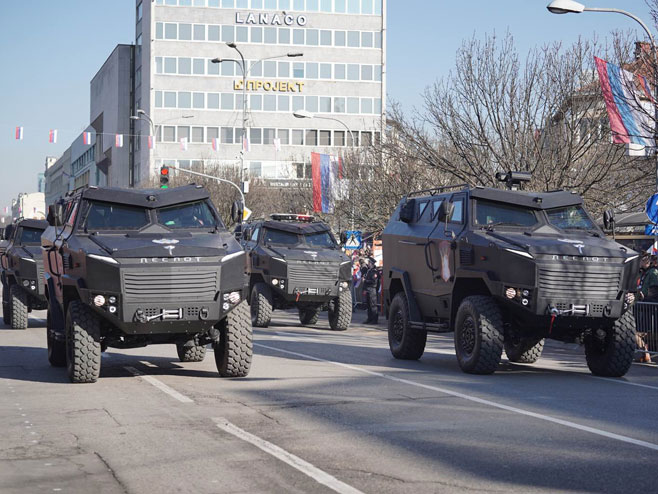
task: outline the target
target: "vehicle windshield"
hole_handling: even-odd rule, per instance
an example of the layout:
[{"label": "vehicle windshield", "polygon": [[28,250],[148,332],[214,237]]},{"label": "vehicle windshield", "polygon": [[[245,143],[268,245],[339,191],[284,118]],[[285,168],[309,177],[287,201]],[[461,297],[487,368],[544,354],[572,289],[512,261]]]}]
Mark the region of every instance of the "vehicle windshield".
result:
[{"label": "vehicle windshield", "polygon": [[168,228],[173,229],[217,228],[218,223],[209,206],[206,201],[197,201],[197,202],[161,208],[156,210],[157,218],[158,222]]},{"label": "vehicle windshield", "polygon": [[20,241],[21,244],[41,244],[41,236],[44,230],[33,228],[22,227],[22,231]]},{"label": "vehicle windshield", "polygon": [[482,226],[493,225],[501,225],[531,227],[538,223],[538,219],[534,210],[521,206],[500,203],[484,200],[477,200],[475,207],[476,214],[475,223]]},{"label": "vehicle windshield", "polygon": [[307,245],[311,247],[326,248],[335,248],[336,244],[329,232],[325,231],[321,232],[307,234],[303,236],[304,239]]},{"label": "vehicle windshield", "polygon": [[273,245],[294,246],[300,244],[300,239],[297,233],[290,232],[274,229],[267,228],[265,231],[264,241],[266,245]]},{"label": "vehicle windshield", "polygon": [[550,224],[558,228],[566,230],[570,229],[587,230],[596,230],[596,227],[590,219],[582,206],[578,205],[570,206],[548,210],[546,213]]},{"label": "vehicle windshield", "polygon": [[138,230],[149,224],[149,216],[146,208],[119,204],[100,202],[91,202],[89,210],[83,226],[86,231],[119,230]]}]

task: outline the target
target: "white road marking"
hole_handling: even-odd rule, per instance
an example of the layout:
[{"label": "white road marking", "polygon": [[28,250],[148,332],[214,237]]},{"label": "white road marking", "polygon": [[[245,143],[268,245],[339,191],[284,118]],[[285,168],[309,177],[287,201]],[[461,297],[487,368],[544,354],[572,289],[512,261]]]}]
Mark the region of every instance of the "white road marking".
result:
[{"label": "white road marking", "polygon": [[617,379],[601,377],[597,376],[589,376],[592,378],[615,383],[628,385],[657,390],[658,390],[658,386],[644,385],[646,384],[637,383],[626,381],[622,381]]},{"label": "white road marking", "polygon": [[147,361],[140,361],[140,363],[148,367],[153,368],[158,368],[158,366],[154,364]]},{"label": "white road marking", "polygon": [[362,368],[309,355],[290,351],[257,343],[253,345],[271,350],[337,366],[396,382],[430,390],[484,405],[508,411],[514,413],[561,425],[567,427],[642,447],[658,452],[658,444],[651,443],[569,421],[519,408],[514,407],[443,388],[413,381]]},{"label": "white road marking", "polygon": [[283,462],[291,466],[321,484],[326,486],[336,492],[343,494],[362,494],[362,492],[341,481],[306,461],[269,442],[238,427],[223,418],[216,418],[215,421],[218,427],[228,433],[253,445]]},{"label": "white road marking", "polygon": [[167,385],[161,381],[151,376],[145,375],[140,372],[136,369],[128,366],[124,368],[131,373],[136,377],[138,377],[151,384],[165,393],[169,395],[179,401],[183,403],[194,403],[194,401],[188,397],[180,393]]}]

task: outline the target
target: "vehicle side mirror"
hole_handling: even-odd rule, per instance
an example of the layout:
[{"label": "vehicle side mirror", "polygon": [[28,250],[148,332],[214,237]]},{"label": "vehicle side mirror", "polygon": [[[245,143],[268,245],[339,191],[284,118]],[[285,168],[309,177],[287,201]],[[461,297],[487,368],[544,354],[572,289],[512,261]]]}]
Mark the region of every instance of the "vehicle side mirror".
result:
[{"label": "vehicle side mirror", "polygon": [[451,218],[454,212],[455,207],[454,203],[443,200],[439,208],[437,216],[439,222],[447,222],[449,218]]},{"label": "vehicle side mirror", "polygon": [[603,216],[603,220],[604,228],[607,230],[614,230],[614,226],[615,222],[614,213],[612,210],[605,210]]},{"label": "vehicle side mirror", "polygon": [[415,199],[408,199],[401,205],[400,212],[399,216],[401,222],[409,223],[413,221],[415,213],[415,206],[416,202]]},{"label": "vehicle side mirror", "polygon": [[340,238],[340,243],[341,245],[345,245],[347,241],[347,234],[345,231],[341,231],[339,236]]},{"label": "vehicle side mirror", "polygon": [[234,223],[242,223],[243,216],[244,210],[244,206],[241,201],[234,201],[231,207],[231,218]]}]

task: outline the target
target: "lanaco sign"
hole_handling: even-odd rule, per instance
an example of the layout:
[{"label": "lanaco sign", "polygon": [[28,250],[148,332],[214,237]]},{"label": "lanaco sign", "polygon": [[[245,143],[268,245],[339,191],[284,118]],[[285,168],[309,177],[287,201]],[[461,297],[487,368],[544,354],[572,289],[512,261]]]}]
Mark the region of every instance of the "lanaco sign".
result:
[{"label": "lanaco sign", "polygon": [[[251,91],[257,91],[259,90],[279,92],[302,92],[305,82],[281,81],[270,81],[248,80],[246,82],[246,90]],[[234,80],[234,90],[241,90],[245,89],[242,80]]]},{"label": "lanaco sign", "polygon": [[307,25],[307,18],[303,15],[294,16],[289,14],[278,14],[260,13],[256,14],[252,13],[236,12],[235,20],[236,24],[271,25],[285,25],[290,26],[294,25],[303,26]]}]

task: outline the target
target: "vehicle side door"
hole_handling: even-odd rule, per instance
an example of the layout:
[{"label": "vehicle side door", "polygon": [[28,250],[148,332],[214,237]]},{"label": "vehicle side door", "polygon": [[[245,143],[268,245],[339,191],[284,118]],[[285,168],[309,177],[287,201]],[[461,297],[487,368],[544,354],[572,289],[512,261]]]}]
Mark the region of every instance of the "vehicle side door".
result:
[{"label": "vehicle side door", "polygon": [[75,198],[68,203],[65,212],[65,222],[63,226],[58,228],[57,234],[52,247],[52,253],[48,254],[50,265],[51,273],[54,279],[55,298],[62,304],[64,304],[64,298],[63,294],[66,276],[66,272],[71,253],[68,244],[68,240],[72,235],[78,215],[81,203],[80,198]]},{"label": "vehicle side door", "polygon": [[428,249],[431,254],[430,262],[432,266],[432,295],[437,301],[437,316],[442,318],[450,316],[450,300],[455,281],[457,241],[464,228],[467,217],[467,207],[466,194],[462,192],[453,194],[448,200],[453,209],[450,217],[440,221],[438,213],[434,219],[437,227],[432,235]]},{"label": "vehicle side door", "polygon": [[262,229],[260,224],[255,224],[248,229],[248,235],[245,239],[244,249],[246,253],[247,263],[247,269],[250,274],[255,270],[258,270],[258,244],[260,233]]}]

